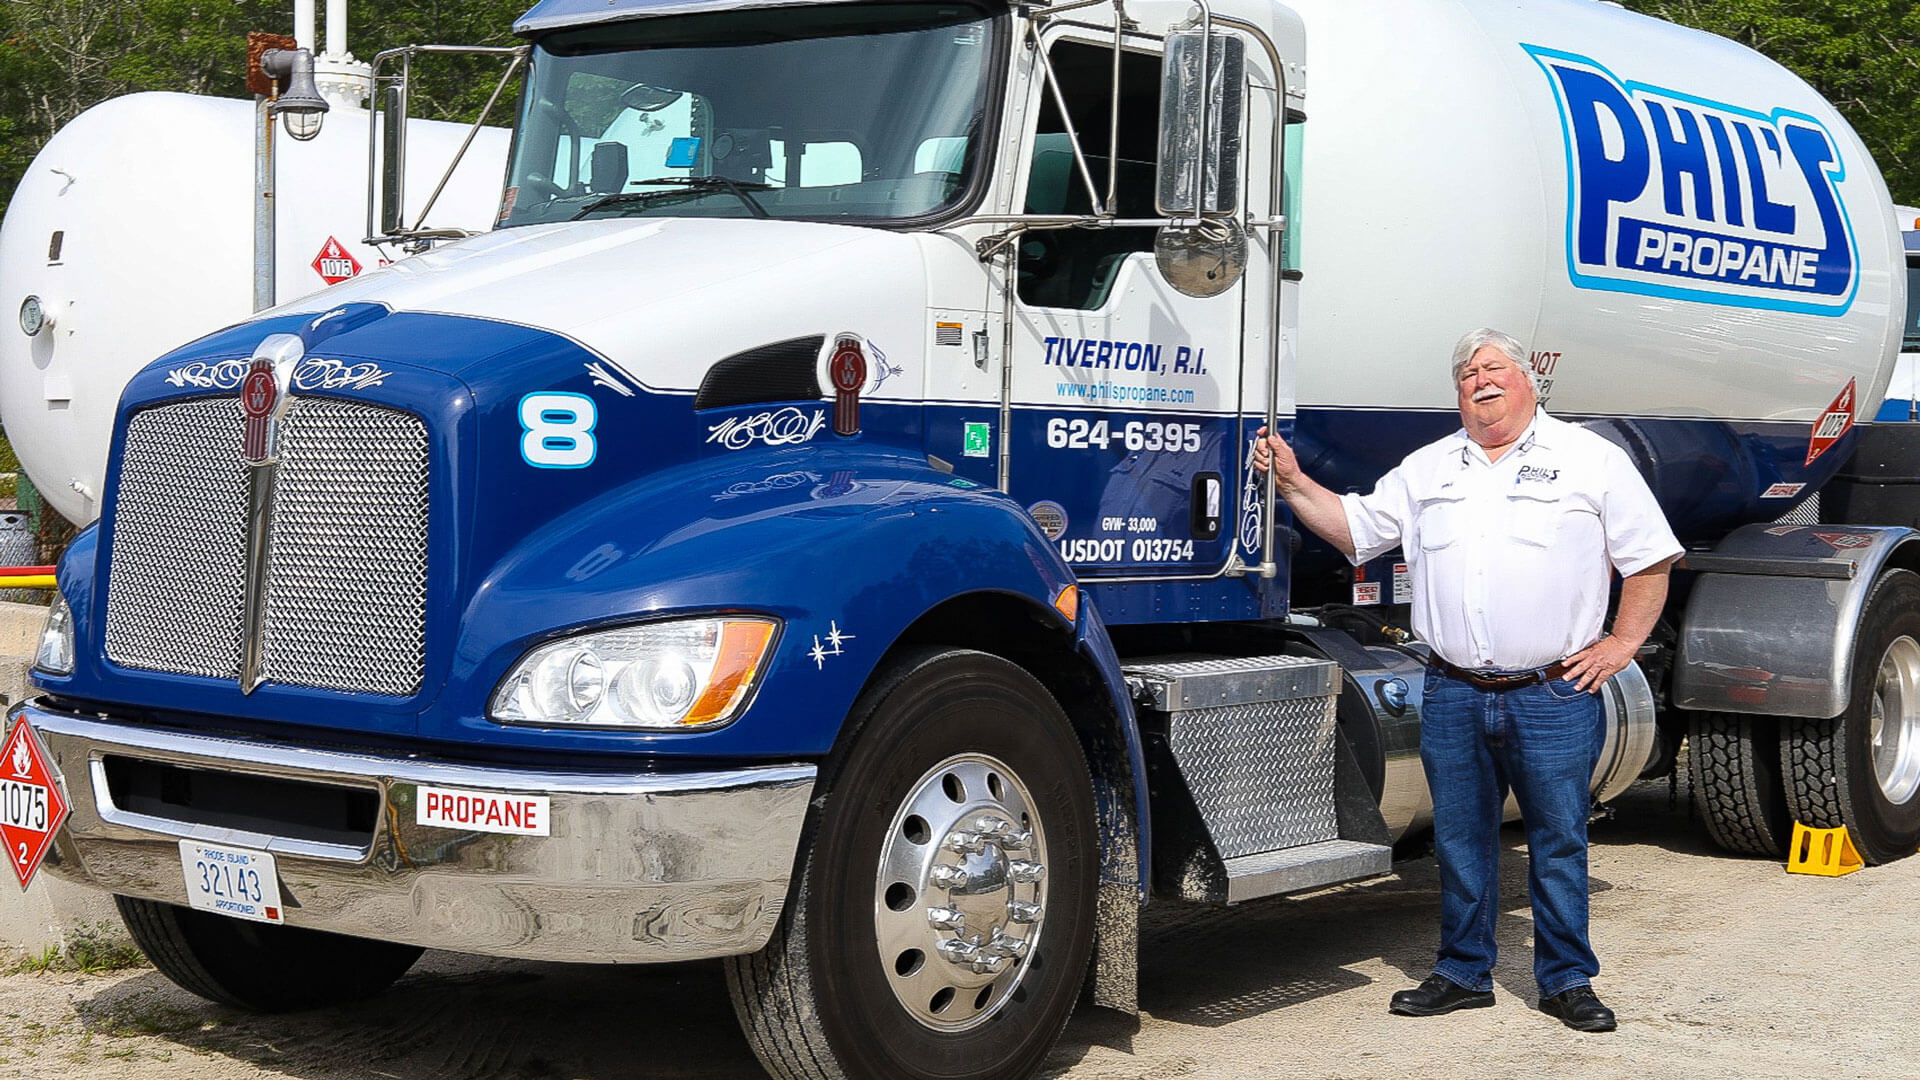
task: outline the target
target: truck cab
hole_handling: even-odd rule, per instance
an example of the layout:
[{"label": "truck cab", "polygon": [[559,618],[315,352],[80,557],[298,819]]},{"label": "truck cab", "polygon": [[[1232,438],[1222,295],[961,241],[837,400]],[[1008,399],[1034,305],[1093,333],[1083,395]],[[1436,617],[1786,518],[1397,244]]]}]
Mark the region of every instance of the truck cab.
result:
[{"label": "truck cab", "polygon": [[[1333,664],[1279,654],[1251,669],[1121,669],[1107,621],[1169,628],[1286,612],[1271,497],[1249,471],[1251,433],[1288,413],[1285,133],[1301,119],[1303,30],[1284,7],[1227,3],[1196,24],[1182,2],[1010,9],[994,2],[763,5],[549,0],[521,19],[528,65],[496,230],[404,260],[177,349],[133,378],[118,407],[103,514],[62,559],[60,599],[24,722],[44,741],[73,806],[47,867],[114,892],[135,937],[196,993],[273,1009],[360,996],[398,978],[423,946],[586,963],[729,957],[750,1038],[770,1063],[810,1038],[803,1075],[1022,1075],[1036,1067],[1096,965],[1109,1003],[1130,1007],[1134,913],[1149,887],[1147,760],[1216,753],[1237,729],[1196,725],[1143,737],[1133,701],[1158,685],[1169,717],[1228,682],[1244,703],[1287,701],[1295,717],[1265,756],[1308,755],[1316,790],[1300,805],[1164,871],[1199,897],[1240,898],[1386,870],[1390,832],[1378,810],[1337,810]],[[390,205],[375,243],[410,242]],[[1287,853],[1232,873],[1233,857]]]},{"label": "truck cab", "polygon": [[1903,324],[1900,358],[1884,399],[1873,419],[1884,424],[1920,421],[1920,378],[1915,365],[1920,357],[1920,208],[1897,206],[1895,212],[1900,226],[1905,258],[1908,303]]}]

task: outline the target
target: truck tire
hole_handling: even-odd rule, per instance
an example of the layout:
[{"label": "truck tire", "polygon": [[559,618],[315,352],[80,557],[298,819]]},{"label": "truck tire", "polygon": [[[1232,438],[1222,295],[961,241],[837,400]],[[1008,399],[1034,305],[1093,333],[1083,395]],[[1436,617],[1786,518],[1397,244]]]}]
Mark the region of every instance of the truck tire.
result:
[{"label": "truck tire", "polygon": [[1778,725],[1773,718],[1714,712],[1693,713],[1688,735],[1688,769],[1693,788],[1700,795],[1707,832],[1717,845],[1732,852],[1781,858],[1786,854],[1792,824],[1781,779]]},{"label": "truck tire", "polygon": [[1920,576],[1904,569],[1884,572],[1867,601],[1856,640],[1851,677],[1851,695],[1846,709],[1838,718],[1783,720],[1782,763],[1790,812],[1801,824],[1823,828],[1845,826],[1862,858],[1871,865],[1896,860],[1920,849]]},{"label": "truck tire", "polygon": [[209,1000],[255,1012],[281,1012],[346,1003],[375,995],[400,978],[423,952],[422,948],[293,927],[250,922],[160,902],[116,896],[115,904],[134,941],[161,973],[187,991]]},{"label": "truck tire", "polygon": [[1027,1077],[1039,1069],[1077,1001],[1093,942],[1097,836],[1091,782],[1082,749],[1063,711],[1040,682],[1007,660],[970,650],[920,652],[896,665],[863,695],[853,712],[854,736],[827,766],[789,904],[764,950],[726,962],[729,990],[742,1028],[765,1069],[783,1080],[980,1080]]}]

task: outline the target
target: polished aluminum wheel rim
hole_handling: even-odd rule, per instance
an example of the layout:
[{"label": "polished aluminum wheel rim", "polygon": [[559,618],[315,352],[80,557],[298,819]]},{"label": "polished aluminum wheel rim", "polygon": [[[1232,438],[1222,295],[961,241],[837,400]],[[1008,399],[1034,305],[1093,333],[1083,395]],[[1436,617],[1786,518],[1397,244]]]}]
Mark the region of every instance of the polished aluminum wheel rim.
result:
[{"label": "polished aluminum wheel rim", "polygon": [[1880,663],[1870,716],[1870,748],[1876,779],[1883,794],[1892,804],[1905,804],[1920,788],[1920,643],[1904,635],[1890,644]]},{"label": "polished aluminum wheel rim", "polygon": [[1040,936],[1046,899],[1045,838],[1027,786],[1003,763],[984,755],[968,754],[948,758],[919,778],[895,814],[881,852],[874,898],[875,939],[890,988],[904,1009],[927,1028],[944,1032],[962,1031],[984,1022],[1014,998]]}]

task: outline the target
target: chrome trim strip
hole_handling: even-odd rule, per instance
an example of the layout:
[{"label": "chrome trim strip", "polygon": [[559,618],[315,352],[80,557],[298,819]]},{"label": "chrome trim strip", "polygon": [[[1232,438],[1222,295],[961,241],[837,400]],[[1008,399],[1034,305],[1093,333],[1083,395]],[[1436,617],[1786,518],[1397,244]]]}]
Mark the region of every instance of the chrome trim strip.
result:
[{"label": "chrome trim strip", "polygon": [[245,570],[243,576],[243,613],[239,685],[243,694],[251,694],[263,680],[268,555],[274,483],[278,462],[271,459],[263,463],[249,465],[247,472],[248,512],[245,535]]},{"label": "chrome trim strip", "polygon": [[118,750],[150,750],[157,760],[212,759],[257,774],[351,785],[355,779],[456,786],[481,786],[496,790],[536,793],[591,793],[646,797],[813,779],[817,771],[814,765],[798,764],[700,772],[660,774],[608,774],[504,769],[442,762],[416,757],[385,757],[147,728],[53,711],[37,700],[24,703],[36,731],[109,744]]},{"label": "chrome trim strip", "polygon": [[1683,558],[1677,568],[1702,573],[1740,574],[1762,576],[1797,577],[1850,580],[1856,577],[1858,568],[1854,562],[1839,558],[1804,558],[1766,555],[1736,556],[1707,553],[1690,553]]},{"label": "chrome trim strip", "polygon": [[[247,367],[263,359],[271,363],[276,394],[266,424],[264,459],[246,459],[248,512],[244,541],[243,612],[239,684],[243,694],[250,694],[263,681],[268,559],[273,497],[279,457],[280,428],[289,406],[293,370],[304,357],[305,341],[296,334],[271,334],[258,344]],[[241,392],[246,394],[246,382],[243,378]]]}]

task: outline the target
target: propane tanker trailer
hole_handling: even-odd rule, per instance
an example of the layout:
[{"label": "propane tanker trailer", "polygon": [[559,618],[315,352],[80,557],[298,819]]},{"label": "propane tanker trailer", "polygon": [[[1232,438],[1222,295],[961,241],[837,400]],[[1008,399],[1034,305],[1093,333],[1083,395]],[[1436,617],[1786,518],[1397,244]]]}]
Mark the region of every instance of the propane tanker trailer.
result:
[{"label": "propane tanker trailer", "polygon": [[[1020,1077],[1036,1071],[1086,984],[1099,1005],[1132,1008],[1138,910],[1149,901],[1227,904],[1390,872],[1393,847],[1430,820],[1417,742],[1427,649],[1408,634],[1404,574],[1393,558],[1352,569],[1297,532],[1248,459],[1255,430],[1277,425],[1330,487],[1363,490],[1411,449],[1457,425],[1445,357],[1465,327],[1502,326],[1528,342],[1551,409],[1621,445],[1647,477],[1690,551],[1651,647],[1609,686],[1595,801],[1672,768],[1685,737],[1712,835],[1730,849],[1779,854],[1791,820],[1846,828],[1872,863],[1920,847],[1920,539],[1900,517],[1842,521],[1817,502],[1889,384],[1905,300],[1900,238],[1885,185],[1850,127],[1802,81],[1738,45],[1586,0],[1060,4],[547,0],[518,22],[529,63],[497,230],[378,270],[173,350],[133,377],[117,408],[100,519],[72,544],[16,742],[47,755],[48,871],[110,892],[159,969],[202,996],[256,1009],[305,1006],[378,992],[428,947],[555,961],[645,963],[720,956],[752,1048],[777,1076]],[[1544,544],[1558,506],[1515,508]]]}]

